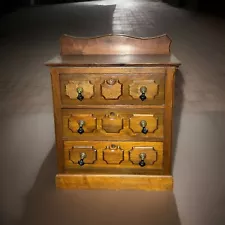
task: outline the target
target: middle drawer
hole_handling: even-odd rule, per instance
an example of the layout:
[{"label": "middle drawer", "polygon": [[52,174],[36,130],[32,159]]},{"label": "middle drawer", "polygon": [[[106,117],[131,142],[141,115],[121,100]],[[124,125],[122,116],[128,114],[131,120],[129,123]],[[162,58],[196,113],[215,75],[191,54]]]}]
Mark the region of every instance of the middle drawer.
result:
[{"label": "middle drawer", "polygon": [[63,133],[64,139],[68,138],[72,138],[85,140],[86,137],[89,140],[118,140],[118,138],[125,140],[133,139],[138,138],[138,140],[145,140],[148,138],[163,139],[163,117],[164,109],[62,109],[63,123]]}]

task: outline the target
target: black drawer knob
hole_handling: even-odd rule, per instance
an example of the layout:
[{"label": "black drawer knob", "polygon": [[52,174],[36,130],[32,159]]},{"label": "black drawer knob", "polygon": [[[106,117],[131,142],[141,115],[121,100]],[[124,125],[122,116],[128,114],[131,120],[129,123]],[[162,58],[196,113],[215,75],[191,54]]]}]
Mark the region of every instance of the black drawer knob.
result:
[{"label": "black drawer knob", "polygon": [[144,160],[146,157],[146,153],[140,153],[139,156],[141,159],[139,163],[140,166],[143,167],[146,165],[145,161]]},{"label": "black drawer knob", "polygon": [[84,127],[85,123],[83,120],[81,120],[77,123],[79,124],[79,129],[77,131],[79,134],[83,134],[84,132],[83,125]]},{"label": "black drawer knob", "polygon": [[147,87],[143,86],[140,88],[140,90],[141,94],[139,98],[143,101],[146,100],[147,96],[146,98]]},{"label": "black drawer knob", "polygon": [[77,89],[77,93],[78,93],[77,99],[81,101],[84,99],[84,96],[82,95],[83,89],[82,87],[78,87]]},{"label": "black drawer knob", "polygon": [[78,162],[79,165],[82,166],[85,164],[84,161],[84,160],[86,157],[86,153],[81,153],[80,156],[80,160]]},{"label": "black drawer knob", "polygon": [[141,128],[142,126],[142,131],[140,131],[144,134],[147,134],[148,133],[148,129],[146,128],[147,126],[147,122],[144,120],[143,119],[140,123]]}]

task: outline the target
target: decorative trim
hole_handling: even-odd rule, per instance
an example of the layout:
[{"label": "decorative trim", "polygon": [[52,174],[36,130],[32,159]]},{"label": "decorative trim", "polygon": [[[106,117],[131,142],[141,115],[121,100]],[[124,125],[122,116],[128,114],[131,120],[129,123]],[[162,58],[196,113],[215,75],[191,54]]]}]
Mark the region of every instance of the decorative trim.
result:
[{"label": "decorative trim", "polygon": [[76,37],[64,34],[60,39],[61,55],[138,55],[161,54],[169,54],[170,50],[171,40],[167,34],[165,34],[153,37],[136,37],[124,35],[114,35],[110,34],[102,36],[90,37]]}]

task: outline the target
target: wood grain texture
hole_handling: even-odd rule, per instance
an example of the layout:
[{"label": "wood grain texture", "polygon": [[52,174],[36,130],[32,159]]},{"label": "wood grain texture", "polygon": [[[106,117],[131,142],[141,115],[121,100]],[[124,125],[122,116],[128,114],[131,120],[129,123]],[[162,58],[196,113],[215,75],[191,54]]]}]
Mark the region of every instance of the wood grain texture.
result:
[{"label": "wood grain texture", "polygon": [[166,81],[165,94],[165,102],[164,121],[164,172],[166,175],[170,175],[172,166],[171,164],[172,162],[171,153],[172,155],[172,131],[173,133],[172,126],[173,111],[174,97],[174,86],[175,82],[174,81],[174,77],[176,69],[177,68],[173,67],[167,69]]},{"label": "wood grain texture", "polygon": [[134,147],[129,151],[129,155],[130,161],[134,164],[138,164],[140,161],[140,155],[141,153],[145,153],[146,154],[146,158],[144,160],[145,163],[148,164],[152,165],[157,161],[158,157],[158,152],[152,146],[148,147],[149,146],[142,147],[138,146],[140,147]]},{"label": "wood grain texture", "polygon": [[[163,132],[164,121],[163,117],[165,112],[161,109],[120,109],[115,108],[113,109],[62,109],[63,125],[63,137],[68,138],[74,138],[73,140],[115,140],[142,140],[144,141],[149,140],[149,142],[153,138],[163,139],[164,131]],[[79,127],[79,121],[81,120],[85,121],[85,125],[83,126],[84,132],[83,134],[79,134],[77,131]],[[142,128],[140,124],[142,120],[146,121],[147,125],[148,133],[144,134],[142,132]],[[115,117],[110,115],[115,114]]]},{"label": "wood grain texture", "polygon": [[57,174],[56,179],[55,178],[57,188],[68,189],[91,189],[114,190],[135,190],[156,191],[169,191],[173,189],[173,180],[172,176],[159,176],[137,175],[106,175],[80,174]]},{"label": "wood grain texture", "polygon": [[109,145],[111,146],[107,146],[103,151],[103,160],[108,164],[120,164],[124,159],[124,150],[122,150],[119,146],[115,145]]},{"label": "wood grain texture", "polygon": [[60,56],[56,56],[52,59],[46,62],[45,64],[49,66],[54,66],[61,67],[59,66],[78,67],[82,67],[80,66],[89,67],[104,67],[102,66],[115,67],[119,66],[126,67],[131,67],[136,66],[134,67],[147,66],[179,66],[180,62],[173,54],[163,55],[158,55],[107,55],[101,56],[103,55],[87,55],[83,56],[79,55]]},{"label": "wood grain texture", "polygon": [[100,120],[101,122],[101,126],[103,130],[107,133],[120,133],[120,132],[123,128],[123,118],[119,114],[112,111],[112,112],[108,113],[110,114],[105,114],[105,116]]},{"label": "wood grain texture", "polygon": [[100,85],[101,93],[101,95],[107,100],[115,100],[119,99],[119,98],[122,94],[122,84],[117,80],[110,78],[112,79],[107,80],[103,80],[105,81]]},{"label": "wood grain texture", "polygon": [[52,68],[52,79],[57,149],[57,157],[59,172],[56,178],[56,186],[63,188],[90,189],[131,189],[154,190],[172,190],[171,162],[172,146],[172,123],[174,88],[174,77],[176,68],[181,64],[170,52],[171,40],[165,35],[152,38],[138,38],[121,35],[87,38],[77,38],[65,35],[61,39],[61,54],[45,64]]},{"label": "wood grain texture", "polygon": [[[71,105],[65,104],[61,104],[62,109],[69,109],[67,108],[74,109],[91,109],[89,108],[96,109],[108,109],[123,108],[133,110],[134,106],[132,105],[123,105],[119,104],[115,105],[111,104],[112,105],[104,104],[98,105],[94,105],[90,103],[91,104],[85,105],[77,104]],[[163,109],[165,108],[164,103],[161,105],[155,105],[145,104],[135,105],[135,109]]]},{"label": "wood grain texture", "polygon": [[[69,130],[73,133],[75,133],[80,135],[82,135],[78,133],[78,130],[80,126],[81,121],[83,121],[84,125],[82,127],[84,131],[85,135],[87,133],[93,133],[97,128],[97,120],[93,114],[89,113],[89,114],[87,113],[85,114],[81,112],[79,114],[74,111],[71,111],[70,115],[67,117],[66,124],[64,123],[67,127],[68,132]],[[63,119],[64,121],[64,116]]]},{"label": "wood grain texture", "polygon": [[[153,115],[155,114],[151,114],[149,109],[149,113],[148,114],[142,113],[144,114],[137,114],[133,113],[129,120],[129,128],[135,133],[142,133],[142,129],[141,122],[144,121],[146,122],[146,128],[148,131],[148,133],[152,134],[156,132],[155,131],[159,129],[158,125],[159,119],[159,117],[155,116]],[[162,122],[163,120],[163,119],[159,121]],[[163,125],[162,126],[163,128]]]},{"label": "wood grain texture", "polygon": [[69,98],[73,100],[77,100],[78,94],[77,88],[82,88],[82,95],[85,99],[89,99],[93,97],[94,93],[94,88],[93,84],[91,84],[89,80],[85,81],[85,80],[78,81],[74,80],[70,80],[65,86],[65,95],[69,97]]},{"label": "wood grain texture", "polygon": [[[135,169],[144,171],[144,170],[148,169],[148,173],[151,174],[151,169],[154,170],[158,169],[158,170],[163,168],[163,142],[139,142],[105,141],[64,141],[64,149],[65,169],[75,169],[81,173],[85,172],[86,169],[102,169],[102,173],[107,173],[107,170],[111,168],[115,168],[123,170],[124,169],[132,169],[135,174]],[[92,149],[96,150],[97,160],[92,164],[88,164],[88,163],[81,167],[78,163],[71,161],[70,156],[70,150],[76,151],[76,150],[80,153],[83,149]],[[120,149],[124,152],[123,159],[122,163],[112,164],[108,164],[104,159],[104,152],[107,148],[110,149],[112,145],[115,146],[114,149]],[[140,167],[137,162],[141,160],[139,156],[141,152],[145,153],[147,161],[145,167]],[[107,152],[109,156],[110,152],[115,160],[115,155],[113,151]],[[131,149],[135,154],[130,155]],[[91,153],[91,158],[93,158],[92,155],[92,150]],[[88,152],[86,151],[88,158]],[[152,149],[154,149],[154,154]]]},{"label": "wood grain texture", "polygon": [[[70,70],[66,69],[61,69],[57,72],[60,74],[60,80],[61,98],[62,104],[67,105],[77,105],[75,106],[83,105],[83,106],[91,104],[100,105],[135,105],[160,105],[164,104],[164,86],[165,68],[156,68],[142,69],[142,73],[136,73],[139,71],[136,69],[131,69],[126,71],[118,69],[113,70],[106,68],[95,70],[85,71],[87,70],[82,68],[79,70],[72,68]],[[76,99],[77,95],[76,86],[78,84],[85,90],[88,88],[86,85],[81,85],[83,81],[87,81],[94,86],[94,93],[92,99],[84,98],[82,102]],[[71,85],[74,83],[74,98],[68,97],[68,93],[66,93],[66,86]],[[141,94],[140,87],[145,86],[147,87],[147,91],[146,95],[147,99],[143,101],[139,98]],[[112,80],[116,82],[111,85],[106,83]],[[129,74],[126,73],[129,71]],[[85,98],[85,91],[84,95]]]},{"label": "wood grain texture", "polygon": [[77,164],[78,162],[81,158],[81,154],[84,153],[85,153],[85,157],[84,160],[86,164],[93,164],[97,159],[97,153],[96,149],[95,149],[91,146],[73,146],[69,151],[69,159],[72,163]]},{"label": "wood grain texture", "polygon": [[110,35],[98,37],[88,38],[79,38],[67,35],[63,35],[60,40],[61,55],[120,55],[133,54],[137,55],[150,54],[167,54],[170,52],[170,48],[171,40],[167,35],[163,35],[149,38],[138,38],[129,36],[121,35],[113,35],[115,36]]},{"label": "wood grain texture", "polygon": [[159,90],[159,85],[153,80],[149,79],[147,80],[133,80],[131,84],[129,86],[129,95],[134,99],[139,99],[139,98],[141,94],[141,87],[145,87],[147,90],[145,94],[146,98],[149,99],[154,99],[156,95],[157,95]]},{"label": "wood grain texture", "polygon": [[125,74],[129,76],[131,76],[133,74],[140,74],[138,75],[145,74],[152,74],[150,75],[159,74],[165,74],[167,68],[166,68],[163,66],[143,67],[142,66],[136,67],[125,67],[120,65],[116,67],[107,67],[109,66],[101,67],[100,65],[96,67],[80,66],[82,67],[55,67],[55,69],[60,75],[69,74],[74,75],[72,74],[77,74],[78,76],[86,74],[92,75],[97,74],[104,74],[106,78],[108,73],[110,75],[109,78],[114,74],[114,75],[119,74]]},{"label": "wood grain texture", "polygon": [[55,134],[56,143],[57,161],[58,172],[63,174],[64,170],[64,160],[63,147],[62,134],[63,136],[62,129],[62,118],[61,109],[60,92],[60,88],[59,75],[54,68],[52,68],[50,69],[51,77],[52,91],[54,110],[54,114]]}]

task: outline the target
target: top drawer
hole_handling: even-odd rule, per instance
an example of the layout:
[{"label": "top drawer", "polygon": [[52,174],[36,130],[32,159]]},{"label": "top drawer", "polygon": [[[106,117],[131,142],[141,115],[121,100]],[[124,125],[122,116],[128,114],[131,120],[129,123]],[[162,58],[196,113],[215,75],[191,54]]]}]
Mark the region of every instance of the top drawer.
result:
[{"label": "top drawer", "polygon": [[121,73],[104,73],[104,69],[102,73],[60,73],[60,84],[61,100],[63,105],[124,105],[160,105],[164,104],[164,85],[165,74],[164,69],[155,69],[147,73],[129,73],[125,74]]}]

